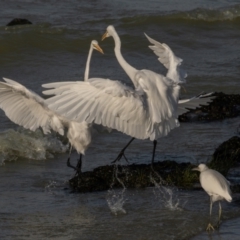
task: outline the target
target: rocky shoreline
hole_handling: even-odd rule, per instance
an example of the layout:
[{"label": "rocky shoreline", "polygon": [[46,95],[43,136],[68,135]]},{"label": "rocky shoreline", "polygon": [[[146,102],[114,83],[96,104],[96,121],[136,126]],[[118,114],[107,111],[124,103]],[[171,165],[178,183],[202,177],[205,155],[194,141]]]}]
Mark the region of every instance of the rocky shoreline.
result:
[{"label": "rocky shoreline", "polygon": [[[154,186],[156,183],[169,186],[174,186],[185,189],[199,189],[199,173],[190,169],[196,166],[189,163],[178,163],[174,161],[163,161],[154,163],[154,165],[148,164],[115,165],[100,166],[91,171],[85,172],[69,180],[69,185],[74,192],[88,192],[108,190],[110,187],[115,188],[119,188],[124,186],[127,188],[141,188]],[[188,112],[180,116],[179,120],[183,122],[198,121],[211,121],[222,120],[228,118],[236,117],[240,115],[240,94],[230,95],[222,93],[214,93],[215,98],[208,106],[204,106]],[[209,167],[214,169],[226,176],[230,169],[238,165],[240,161],[240,139],[237,135],[233,137],[221,144],[215,151],[212,156],[210,161],[207,163]],[[240,184],[231,185],[232,190],[235,192],[240,192]]]}]

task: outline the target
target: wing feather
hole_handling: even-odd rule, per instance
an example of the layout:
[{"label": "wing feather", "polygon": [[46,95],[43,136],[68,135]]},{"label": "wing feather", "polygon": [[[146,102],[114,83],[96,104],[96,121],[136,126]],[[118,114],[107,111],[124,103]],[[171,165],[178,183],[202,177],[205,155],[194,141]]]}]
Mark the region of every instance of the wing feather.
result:
[{"label": "wing feather", "polygon": [[214,93],[210,92],[212,93],[202,94],[195,96],[189,99],[179,100],[178,103],[178,116],[189,111],[190,109],[194,109],[203,105],[206,105],[210,103],[215,97],[211,95]]},{"label": "wing feather", "polygon": [[[57,115],[49,109],[42,98],[29,90],[22,85],[10,79],[3,78],[6,82],[0,82],[0,107],[5,113],[9,119],[15,123],[24,127],[31,130],[35,130],[39,127],[42,127],[44,129],[50,129],[49,122],[51,122],[52,117]],[[60,126],[59,133],[63,133],[63,126]]]},{"label": "wing feather", "polygon": [[[121,83],[118,81],[113,81],[106,79],[101,79],[95,78],[90,80],[87,82],[77,82],[69,85],[63,84],[49,84],[46,86],[57,86],[57,88],[44,91],[44,93],[49,94],[49,93],[58,95],[60,92],[63,101],[61,103],[64,104],[64,111],[62,111],[54,100],[55,96],[45,102],[51,102],[50,108],[54,110],[66,117],[78,121],[86,120],[89,124],[93,122],[110,128],[115,129],[130,135],[141,139],[148,138],[147,131],[138,131],[141,126],[145,126],[148,119],[142,98],[137,92]],[[73,99],[69,105],[64,102],[70,95],[75,97],[75,104]],[[57,95],[55,99],[60,99]],[[143,116],[140,118],[137,116]]]},{"label": "wing feather", "polygon": [[149,48],[153,50],[154,54],[158,56],[158,60],[168,69],[168,72],[166,76],[172,80],[177,83],[184,83],[186,82],[185,78],[187,77],[187,73],[180,67],[182,63],[183,60],[181,58],[177,57],[168,45],[164,43],[161,43],[151,38],[146,34],[145,35],[149,41],[154,46],[149,46]]}]

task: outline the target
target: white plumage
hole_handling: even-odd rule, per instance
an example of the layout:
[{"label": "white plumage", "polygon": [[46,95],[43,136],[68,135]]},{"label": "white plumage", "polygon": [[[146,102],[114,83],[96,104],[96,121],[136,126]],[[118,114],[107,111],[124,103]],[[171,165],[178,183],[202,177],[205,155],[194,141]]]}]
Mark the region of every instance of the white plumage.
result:
[{"label": "white plumage", "polygon": [[[204,164],[199,164],[198,168],[193,168],[193,170],[200,171],[200,182],[203,189],[207,192],[210,197],[210,215],[211,217],[212,209],[212,204],[216,201],[224,200],[224,199],[229,202],[233,201],[232,200],[231,192],[230,188],[230,184],[224,176],[216,170],[210,169]],[[221,205],[219,201],[219,222],[220,224],[221,210]],[[210,230],[214,228],[210,222],[206,230]]]},{"label": "white plumage", "polygon": [[[184,82],[180,78],[170,79],[162,75],[153,72],[149,70],[137,70],[132,67],[125,61],[120,53],[120,40],[117,35],[113,26],[108,26],[106,36],[113,36],[115,41],[115,51],[119,62],[134,83],[135,89],[126,86],[118,81],[112,81],[108,79],[94,78],[88,80],[88,83],[72,82],[64,84],[60,83],[44,84],[43,87],[56,89],[44,91],[44,94],[54,95],[59,95],[47,100],[49,106],[59,113],[78,121],[83,121],[92,122],[115,129],[137,138],[155,140],[168,134],[170,130],[178,126],[177,113],[177,106],[180,88],[178,84]],[[174,55],[169,56],[169,72],[174,72],[171,67],[176,65]],[[82,106],[86,106],[83,110]]]},{"label": "white plumage", "polygon": [[[0,82],[0,107],[5,113],[8,118],[15,123],[27,129],[34,131],[38,128],[41,127],[44,133],[47,134],[51,132],[51,130],[55,131],[62,135],[64,134],[64,127],[68,128],[67,136],[70,142],[76,149],[80,153],[84,153],[86,147],[91,141],[91,136],[86,126],[89,125],[85,122],[80,124],[77,122],[68,120],[67,118],[61,116],[50,109],[49,108],[46,103],[45,100],[35,93],[25,87],[16,81],[4,78],[5,82]],[[82,140],[84,134],[86,140]]]},{"label": "white plumage", "polygon": [[[64,134],[64,128],[68,128],[67,136],[70,143],[80,154],[84,154],[91,141],[90,124],[84,121],[78,122],[62,116],[58,114],[50,108],[45,100],[35,93],[14,80],[3,78],[6,82],[0,82],[0,107],[5,113],[10,120],[17,124],[33,131],[40,127],[42,128],[45,134],[49,133],[51,130],[55,131],[62,135]],[[102,49],[99,46],[97,41],[93,40],[91,43],[86,66],[85,75],[85,80],[87,80],[89,73],[89,67],[93,49],[95,49],[102,53],[103,53]]]},{"label": "white plumage", "polygon": [[96,123],[122,132],[135,138],[142,139],[151,139],[156,145],[156,140],[161,137],[165,136],[174,128],[179,126],[178,118],[178,104],[180,88],[179,84],[184,83],[186,74],[180,71],[180,65],[182,60],[176,57],[167,45],[163,46],[164,61],[169,70],[166,77],[149,70],[137,70],[128,64],[123,58],[120,51],[121,42],[113,26],[109,26],[106,33],[102,38],[113,36],[115,43],[115,50],[116,56],[120,64],[134,83],[135,89],[129,87],[118,81],[113,81],[109,79],[95,78],[89,79],[88,82],[61,82],[44,84],[43,87],[52,89],[42,92],[48,95],[57,95],[47,100],[49,106],[60,114],[78,122],[85,121],[89,123]]}]

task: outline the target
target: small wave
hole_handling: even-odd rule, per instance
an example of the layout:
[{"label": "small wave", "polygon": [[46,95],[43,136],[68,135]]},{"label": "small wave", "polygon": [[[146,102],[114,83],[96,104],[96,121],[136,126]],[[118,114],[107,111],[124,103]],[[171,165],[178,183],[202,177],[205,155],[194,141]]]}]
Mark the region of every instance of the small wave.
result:
[{"label": "small wave", "polygon": [[181,13],[173,14],[172,17],[180,18],[185,19],[194,20],[199,21],[197,20],[210,22],[221,21],[227,21],[232,20],[230,21],[239,20],[240,16],[240,5],[235,5],[235,6],[224,8],[214,9],[210,9],[198,8],[191,11]]},{"label": "small wave", "polygon": [[40,129],[34,132],[20,128],[17,130],[9,129],[5,131],[0,133],[0,165],[4,164],[5,161],[11,161],[16,160],[20,158],[24,158],[38,160],[43,160],[48,158],[52,158],[55,153],[59,153],[66,152],[68,148],[68,145],[64,145],[60,139],[58,139],[57,135],[52,134],[44,135]]},{"label": "small wave", "polygon": [[229,21],[238,23],[240,19],[240,4],[224,8],[214,9],[199,8],[188,11],[173,11],[169,13],[165,13],[146,15],[138,15],[131,17],[125,17],[121,19],[122,25],[126,26],[131,25],[154,24],[165,24],[168,22],[173,22],[178,23],[185,22],[189,23],[194,22],[192,23],[201,22],[213,22],[211,23],[218,22]]}]

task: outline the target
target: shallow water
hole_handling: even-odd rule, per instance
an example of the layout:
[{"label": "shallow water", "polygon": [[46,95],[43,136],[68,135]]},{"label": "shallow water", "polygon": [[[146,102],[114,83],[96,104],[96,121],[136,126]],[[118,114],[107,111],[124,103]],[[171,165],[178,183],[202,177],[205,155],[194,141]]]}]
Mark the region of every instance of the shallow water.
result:
[{"label": "shallow water", "polygon": [[[42,90],[41,84],[54,81],[79,80],[83,79],[86,59],[91,39],[97,39],[104,51],[104,55],[94,52],[91,64],[90,77],[102,77],[121,80],[131,85],[123,70],[119,66],[114,56],[112,39],[100,41],[102,35],[109,24],[114,25],[122,40],[122,51],[127,61],[138,69],[146,68],[165,74],[165,70],[159,63],[155,55],[147,48],[149,44],[143,33],[161,42],[167,43],[179,57],[184,59],[183,65],[188,73],[186,92],[182,90],[182,97],[189,97],[201,92],[222,91],[226,93],[239,93],[239,77],[240,73],[239,48],[240,1],[200,1],[196,0],[172,1],[111,1],[107,0],[93,1],[57,1],[53,0],[19,1],[5,0],[0,19],[0,76],[11,78],[40,94]],[[239,194],[234,194],[232,203],[223,202],[223,219],[220,230],[210,235],[204,232],[208,222],[209,198],[204,191],[183,191],[179,189],[158,187],[143,189],[126,189],[112,190],[109,185],[109,191],[81,194],[72,194],[66,181],[73,175],[72,169],[66,167],[68,145],[66,140],[56,135],[45,136],[39,131],[32,133],[19,128],[8,120],[4,113],[0,112],[1,119],[0,130],[0,187],[1,191],[0,212],[0,239],[164,239],[238,239],[240,215],[239,208]],[[191,162],[195,164],[206,162],[219,144],[233,136],[239,134],[239,118],[210,123],[183,123],[179,128],[172,131],[167,137],[160,139],[157,147],[156,160],[174,160],[180,162]],[[109,133],[96,133],[83,161],[83,170],[86,171],[102,165],[109,164],[130,138],[120,133]],[[149,163],[153,144],[149,141],[134,140],[126,153],[130,163]],[[4,26],[15,17],[28,18],[34,25],[9,27]],[[237,167],[229,177],[235,181],[240,172]],[[218,204],[214,204],[214,221],[217,217]],[[75,152],[71,162],[77,161],[77,156]]]}]

